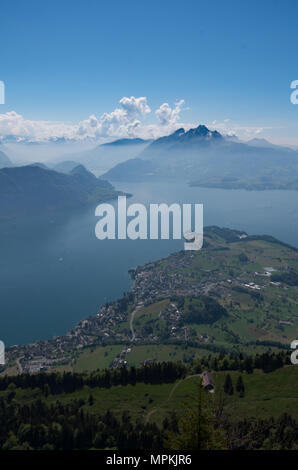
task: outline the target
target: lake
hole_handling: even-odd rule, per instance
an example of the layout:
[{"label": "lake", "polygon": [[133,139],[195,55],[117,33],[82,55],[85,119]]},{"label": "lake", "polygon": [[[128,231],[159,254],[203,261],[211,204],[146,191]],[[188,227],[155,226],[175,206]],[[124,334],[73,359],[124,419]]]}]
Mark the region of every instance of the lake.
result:
[{"label": "lake", "polygon": [[[25,343],[40,339],[46,339],[66,333],[81,319],[96,313],[104,302],[121,297],[123,292],[129,290],[131,284],[128,269],[165,256],[173,252],[183,249],[183,240],[98,240],[95,236],[94,231],[97,220],[93,207],[59,217],[38,218],[34,220],[16,221],[8,227],[1,227],[0,238],[1,253],[0,260],[0,338],[8,345]],[[116,188],[133,194],[128,203],[138,202],[145,203],[204,203],[204,225],[216,225],[243,230],[251,234],[267,234],[298,247],[298,191],[252,191],[190,188],[186,184],[169,183],[115,183]]]}]

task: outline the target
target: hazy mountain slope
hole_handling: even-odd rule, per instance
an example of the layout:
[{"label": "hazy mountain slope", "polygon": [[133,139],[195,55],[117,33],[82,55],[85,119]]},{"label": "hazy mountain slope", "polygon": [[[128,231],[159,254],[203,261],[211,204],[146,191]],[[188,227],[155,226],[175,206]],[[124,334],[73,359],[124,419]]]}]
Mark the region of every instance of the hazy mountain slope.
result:
[{"label": "hazy mountain slope", "polygon": [[143,160],[139,158],[135,158],[122,163],[120,163],[106,173],[104,177],[108,179],[113,179],[119,181],[138,181],[139,178],[143,180],[151,177],[156,175],[156,167],[152,161],[148,160]]},{"label": "hazy mountain slope", "polygon": [[[258,189],[298,189],[298,152],[290,149],[277,146],[255,146],[227,139],[216,131],[211,131],[204,126],[199,126],[195,129],[187,131],[179,129],[171,135],[158,139],[145,148],[135,161],[134,166],[131,161],[114,168],[107,172],[104,176],[112,180],[124,180],[165,179],[170,178],[184,181],[194,185],[212,187]],[[150,171],[148,171],[148,165],[142,164],[141,161],[150,162]]]},{"label": "hazy mountain slope", "polygon": [[44,169],[50,169],[44,164],[39,162],[35,162],[31,164],[28,165],[31,166],[37,166]]},{"label": "hazy mountain slope", "polygon": [[103,144],[101,146],[105,147],[108,146],[121,146],[132,145],[132,146],[136,145],[147,144],[151,142],[150,140],[146,140],[139,138],[125,138],[121,139],[118,139],[114,141]]},{"label": "hazy mountain slope", "polygon": [[145,141],[141,139],[121,139],[110,143],[98,145],[93,149],[81,152],[65,154],[58,159],[56,159],[56,163],[61,163],[68,160],[82,164],[90,171],[91,171],[98,176],[103,174],[118,164],[133,158],[135,158],[148,146],[150,141]]},{"label": "hazy mountain slope", "polygon": [[12,162],[11,161],[4,152],[0,150],[0,168],[9,167],[13,166]]},{"label": "hazy mountain slope", "polygon": [[72,208],[81,207],[91,203],[96,203],[116,197],[119,194],[114,189],[112,185],[106,181],[97,179],[94,175],[90,173],[82,166],[76,168],[68,175],[45,169],[38,166],[30,166],[0,169],[0,217],[5,217],[9,218],[20,215],[24,215],[28,213],[33,214],[40,212],[38,211],[61,210]]},{"label": "hazy mountain slope", "polygon": [[54,165],[53,170],[57,171],[58,172],[69,174],[77,165],[78,167],[78,162],[72,161],[73,160],[68,160]]}]

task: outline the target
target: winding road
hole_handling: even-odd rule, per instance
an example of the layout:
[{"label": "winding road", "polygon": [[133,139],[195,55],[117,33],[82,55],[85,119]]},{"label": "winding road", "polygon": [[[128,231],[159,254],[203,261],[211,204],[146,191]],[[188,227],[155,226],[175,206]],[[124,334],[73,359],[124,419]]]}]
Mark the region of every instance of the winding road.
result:
[{"label": "winding road", "polygon": [[[186,377],[175,383],[170,392],[167,399],[166,400],[163,404],[166,404],[172,397],[175,391],[180,384],[186,380],[190,379],[191,378],[200,377],[203,375],[201,374],[194,374]],[[146,416],[145,421],[146,425],[149,422],[150,418],[159,408],[160,407],[155,407],[151,410],[150,410]]]},{"label": "winding road", "polygon": [[131,341],[132,342],[134,342],[136,337],[135,332],[133,327],[133,323],[136,312],[142,308],[142,306],[138,306],[132,311],[130,319],[130,328],[132,336]]},{"label": "winding road", "polygon": [[16,363],[19,370],[19,373],[22,374],[23,372],[23,368],[20,362],[21,358],[22,360],[24,356],[21,357],[16,359]]}]

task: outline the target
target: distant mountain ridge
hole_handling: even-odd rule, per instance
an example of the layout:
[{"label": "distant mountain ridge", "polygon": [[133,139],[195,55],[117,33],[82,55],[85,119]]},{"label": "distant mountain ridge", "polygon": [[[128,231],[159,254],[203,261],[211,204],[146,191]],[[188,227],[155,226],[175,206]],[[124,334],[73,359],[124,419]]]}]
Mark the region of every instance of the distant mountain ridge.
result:
[{"label": "distant mountain ridge", "polygon": [[64,161],[55,165],[54,166],[52,169],[59,172],[69,174],[77,165],[78,167],[78,162],[73,161],[69,160],[65,160],[67,161]]},{"label": "distant mountain ridge", "polygon": [[119,146],[134,145],[138,145],[148,143],[152,141],[150,140],[146,140],[139,138],[121,138],[123,139],[118,139],[113,141],[101,144],[100,146]]},{"label": "distant mountain ridge", "polygon": [[212,187],[232,189],[253,189],[257,190],[270,189],[293,189],[298,190],[298,152],[294,150],[261,141],[246,143],[225,137],[216,130],[212,131],[202,124],[186,132],[182,127],[168,136],[159,138],[147,146],[136,158],[123,162],[106,172],[103,177],[113,180],[132,181],[173,179],[186,182],[194,186]]},{"label": "distant mountain ridge", "polygon": [[142,150],[146,148],[152,141],[148,140],[138,139],[119,139],[108,143],[97,145],[95,148],[75,153],[63,154],[60,158],[56,160],[56,165],[54,168],[60,171],[67,173],[71,165],[65,162],[72,162],[77,165],[82,164],[90,171],[91,171],[98,176],[103,174],[116,165],[136,156],[140,154]]}]

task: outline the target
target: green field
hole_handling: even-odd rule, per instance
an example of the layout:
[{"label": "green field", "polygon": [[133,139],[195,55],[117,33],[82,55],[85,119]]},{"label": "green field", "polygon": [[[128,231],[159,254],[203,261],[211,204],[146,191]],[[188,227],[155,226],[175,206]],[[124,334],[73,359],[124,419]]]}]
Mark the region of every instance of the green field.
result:
[{"label": "green field", "polygon": [[98,347],[93,347],[85,349],[79,356],[75,362],[73,366],[74,372],[90,372],[94,370],[101,369],[109,368],[114,358],[120,353],[123,348],[121,345],[112,345],[114,346]]},{"label": "green field", "polygon": [[[69,394],[49,395],[46,399],[48,403],[60,402],[65,404],[75,400],[83,399],[86,403],[82,406],[88,412],[100,414],[109,409],[114,411],[116,415],[121,415],[124,410],[128,410],[134,419],[140,418],[148,422],[155,422],[160,425],[163,420],[172,411],[179,411],[183,405],[190,402],[190,397],[194,396],[198,388],[200,377],[191,375],[183,379],[172,383],[157,385],[138,383],[134,386],[130,385],[124,386],[114,386],[110,388],[91,388],[86,386],[82,389]],[[215,393],[210,396],[216,405],[220,400],[224,399],[224,412],[228,417],[230,421],[238,421],[245,418],[262,418],[277,417],[286,412],[298,420],[298,398],[297,394],[298,382],[298,368],[294,366],[288,366],[270,373],[263,373],[256,369],[253,374],[241,373],[245,389],[244,397],[240,398],[235,389],[236,382],[240,372],[228,372],[232,378],[234,389],[233,395],[228,395],[223,392],[223,385],[227,372],[212,372],[212,376],[215,386]],[[15,400],[21,403],[30,403],[38,398],[45,399],[39,389],[17,389]],[[94,404],[90,407],[87,402],[91,393],[94,399]],[[5,392],[0,392],[0,397],[5,396]]]},{"label": "green field", "polygon": [[[131,352],[126,355],[127,366],[139,366],[143,361],[150,360],[157,362],[169,361],[174,362],[180,361],[188,363],[197,357],[210,354],[203,348],[196,348],[185,345],[164,345],[160,344],[154,345],[130,345]],[[123,349],[123,345],[103,346],[85,348],[78,356],[72,366],[63,366],[55,368],[56,371],[91,372],[99,369],[101,370],[110,367],[113,361]]]},{"label": "green field", "polygon": [[239,376],[239,372],[229,372],[232,378],[234,389],[234,394],[230,396],[223,393],[223,386],[226,374],[225,372],[214,372],[212,375],[214,379],[216,390],[216,395],[223,394],[225,402],[225,410],[231,420],[238,421],[243,418],[261,418],[277,417],[286,412],[290,414],[294,418],[298,419],[298,398],[297,394],[298,384],[298,368],[294,366],[288,366],[270,373],[263,373],[257,370],[252,374],[243,373],[242,377],[245,388],[244,398],[240,398],[238,393],[235,390],[236,381]]},{"label": "green field", "polygon": [[167,361],[176,362],[178,361],[189,362],[196,357],[202,356],[208,354],[208,351],[201,349],[178,345],[141,345],[139,346],[133,346],[131,351],[126,357],[128,362],[128,366],[136,366],[140,365],[141,361],[145,361],[151,359],[155,362],[160,362]]},{"label": "green field", "polygon": [[[178,381],[175,383],[157,385],[138,383],[134,386],[130,385],[124,386],[115,386],[107,389],[103,388],[91,388],[86,386],[82,389],[69,394],[49,395],[46,399],[47,403],[55,403],[57,400],[63,404],[69,403],[74,400],[84,399],[85,403],[82,408],[90,413],[98,414],[102,414],[109,409],[113,411],[117,416],[121,416],[124,411],[128,411],[134,419],[140,418],[146,421],[152,420],[160,424],[165,417],[172,411],[187,401],[189,396],[193,395],[197,389],[199,378],[195,377],[182,381]],[[16,395],[15,400],[23,404],[28,404],[37,399],[45,399],[40,390],[41,389],[18,389]],[[89,407],[88,400],[91,393],[95,401],[93,405]],[[0,397],[5,395],[6,392],[0,392]]]}]

